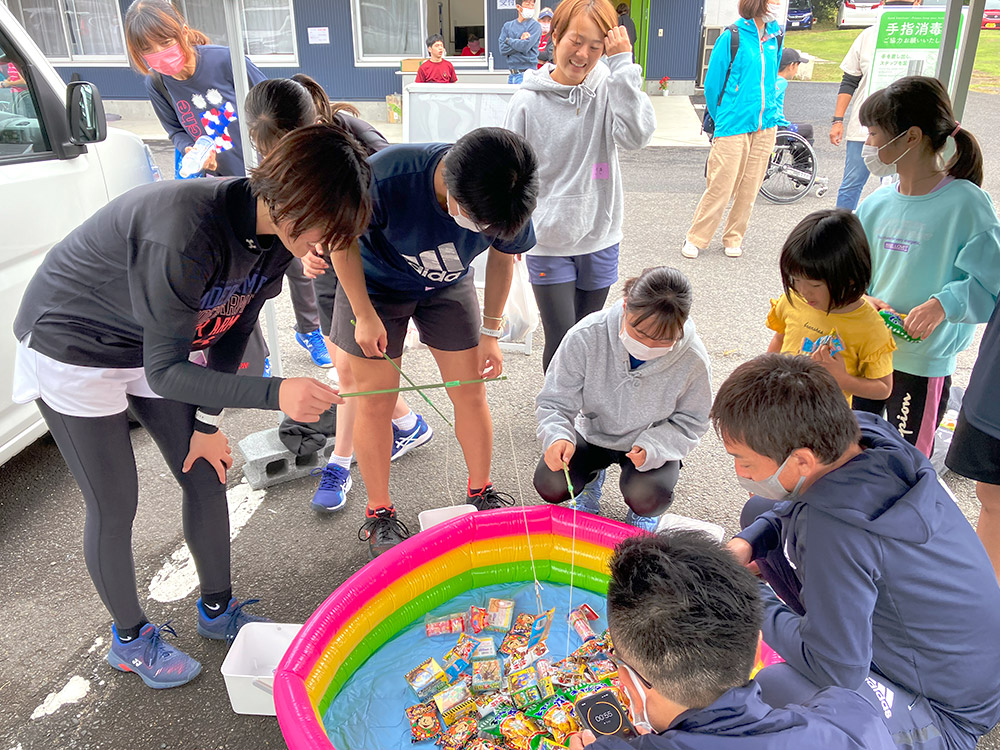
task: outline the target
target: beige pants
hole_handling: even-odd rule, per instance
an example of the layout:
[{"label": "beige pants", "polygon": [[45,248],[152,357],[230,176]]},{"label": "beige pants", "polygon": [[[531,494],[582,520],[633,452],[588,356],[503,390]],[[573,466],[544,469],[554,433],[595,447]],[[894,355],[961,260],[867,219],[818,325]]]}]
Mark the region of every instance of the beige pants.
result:
[{"label": "beige pants", "polygon": [[714,138],[708,161],[707,172],[707,188],[697,207],[694,218],[686,239],[699,248],[708,248],[728,204],[732,199],[732,207],[729,213],[723,236],[723,245],[728,248],[740,247],[775,143],[776,127],[750,133]]}]

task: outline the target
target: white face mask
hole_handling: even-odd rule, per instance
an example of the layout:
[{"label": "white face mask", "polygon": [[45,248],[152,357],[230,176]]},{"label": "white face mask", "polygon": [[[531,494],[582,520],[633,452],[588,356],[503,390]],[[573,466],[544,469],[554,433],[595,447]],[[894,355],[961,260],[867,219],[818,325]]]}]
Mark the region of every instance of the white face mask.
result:
[{"label": "white face mask", "polygon": [[462,213],[461,207],[456,200],[455,204],[458,209],[458,214],[451,214],[451,207],[450,193],[446,190],[446,202],[448,213],[458,226],[466,230],[479,233],[485,230],[488,226],[481,227],[469,217]]},{"label": "white face mask", "polygon": [[775,4],[768,3],[767,10],[762,19],[766,24],[777,20],[782,9],[781,3]]},{"label": "white face mask", "polygon": [[619,337],[626,351],[633,357],[642,361],[647,361],[661,357],[673,350],[675,343],[669,346],[659,347],[650,347],[638,341],[628,334],[624,322],[620,331]]},{"label": "white face mask", "polygon": [[521,8],[521,15],[526,19],[532,19],[535,14],[535,9],[531,8]]},{"label": "white face mask", "polygon": [[650,733],[654,731],[648,717],[646,705],[647,700],[645,691],[641,681],[634,671],[626,664],[618,662],[619,667],[626,670],[635,688],[638,692],[641,700],[641,710],[642,714],[641,719],[636,713],[634,702],[630,705],[630,711],[632,723],[636,726],[648,730]]},{"label": "white face mask", "polygon": [[540,22],[541,28],[544,33],[548,33],[550,30],[551,26],[549,22]]},{"label": "white face mask", "polygon": [[790,491],[786,490],[778,478],[788,464],[792,457],[791,454],[778,468],[775,473],[763,480],[756,481],[743,477],[737,476],[738,483],[749,492],[769,500],[781,501],[791,499],[798,495],[800,489],[805,480],[805,476],[800,477],[794,489]]},{"label": "white face mask", "polygon": [[892,176],[897,172],[896,163],[912,149],[908,148],[888,165],[881,160],[879,155],[881,150],[905,135],[907,134],[905,130],[887,143],[880,147],[866,144],[862,146],[862,157],[865,164],[871,174],[879,178]]}]

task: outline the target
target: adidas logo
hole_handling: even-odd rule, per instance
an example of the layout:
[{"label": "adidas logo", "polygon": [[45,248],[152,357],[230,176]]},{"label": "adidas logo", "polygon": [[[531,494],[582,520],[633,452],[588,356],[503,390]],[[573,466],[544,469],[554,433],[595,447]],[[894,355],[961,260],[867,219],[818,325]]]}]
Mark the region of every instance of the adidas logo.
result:
[{"label": "adidas logo", "polygon": [[894,698],[894,692],[886,686],[870,677],[867,677],[865,681],[879,700],[886,718],[892,718],[892,709]]},{"label": "adidas logo", "polygon": [[446,283],[454,281],[462,276],[466,269],[453,243],[444,243],[435,250],[429,250],[422,252],[417,256],[402,256],[417,274],[431,282]]}]

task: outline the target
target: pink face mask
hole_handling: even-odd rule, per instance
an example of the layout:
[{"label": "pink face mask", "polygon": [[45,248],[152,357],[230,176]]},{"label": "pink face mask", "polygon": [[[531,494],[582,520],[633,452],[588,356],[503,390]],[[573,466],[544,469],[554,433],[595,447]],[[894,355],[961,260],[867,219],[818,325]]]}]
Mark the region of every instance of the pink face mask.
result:
[{"label": "pink face mask", "polygon": [[144,59],[148,66],[154,70],[164,75],[175,76],[183,71],[186,63],[185,55],[179,43],[174,44],[158,52],[144,55]]}]

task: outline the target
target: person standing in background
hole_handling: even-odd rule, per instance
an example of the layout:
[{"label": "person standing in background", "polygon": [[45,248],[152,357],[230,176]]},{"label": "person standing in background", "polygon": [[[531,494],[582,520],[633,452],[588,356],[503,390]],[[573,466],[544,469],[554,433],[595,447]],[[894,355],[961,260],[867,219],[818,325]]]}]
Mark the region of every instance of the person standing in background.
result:
[{"label": "person standing in background", "polygon": [[457,76],[453,65],[444,58],[446,52],[443,38],[439,33],[427,37],[426,45],[430,59],[426,60],[418,67],[415,83],[457,83]]},{"label": "person standing in background", "polygon": [[500,53],[506,56],[509,70],[508,84],[521,84],[525,70],[537,68],[539,45],[543,27],[534,19],[535,11],[535,0],[523,0],[516,6],[518,14],[517,19],[504,23],[499,38]]},{"label": "person standing in background", "polygon": [[467,43],[461,52],[461,56],[483,56],[486,50],[482,47],[480,38],[474,33],[470,32],[467,36]]},{"label": "person standing in background", "polygon": [[[837,199],[836,207],[854,211],[858,206],[863,189],[871,175],[862,158],[862,150],[869,131],[860,124],[859,115],[861,107],[867,95],[868,80],[872,66],[878,30],[876,25],[864,30],[855,40],[841,64],[843,76],[838,94],[829,138],[832,144],[838,146],[846,140],[845,162],[843,176]],[[855,95],[860,90],[861,94],[853,106],[845,128],[845,117]]]},{"label": "person standing in background", "polygon": [[616,7],[616,11],[618,15],[618,25],[625,28],[632,47],[632,62],[635,63],[635,47],[637,39],[637,32],[634,21],[630,15],[630,8],[628,4],[624,2],[620,2]]},{"label": "person standing in background", "polygon": [[539,69],[546,63],[553,62],[553,55],[554,45],[549,45],[552,15],[554,15],[552,9],[548,7],[543,7],[539,13],[539,21],[542,31],[539,43],[538,61],[537,66]]}]

